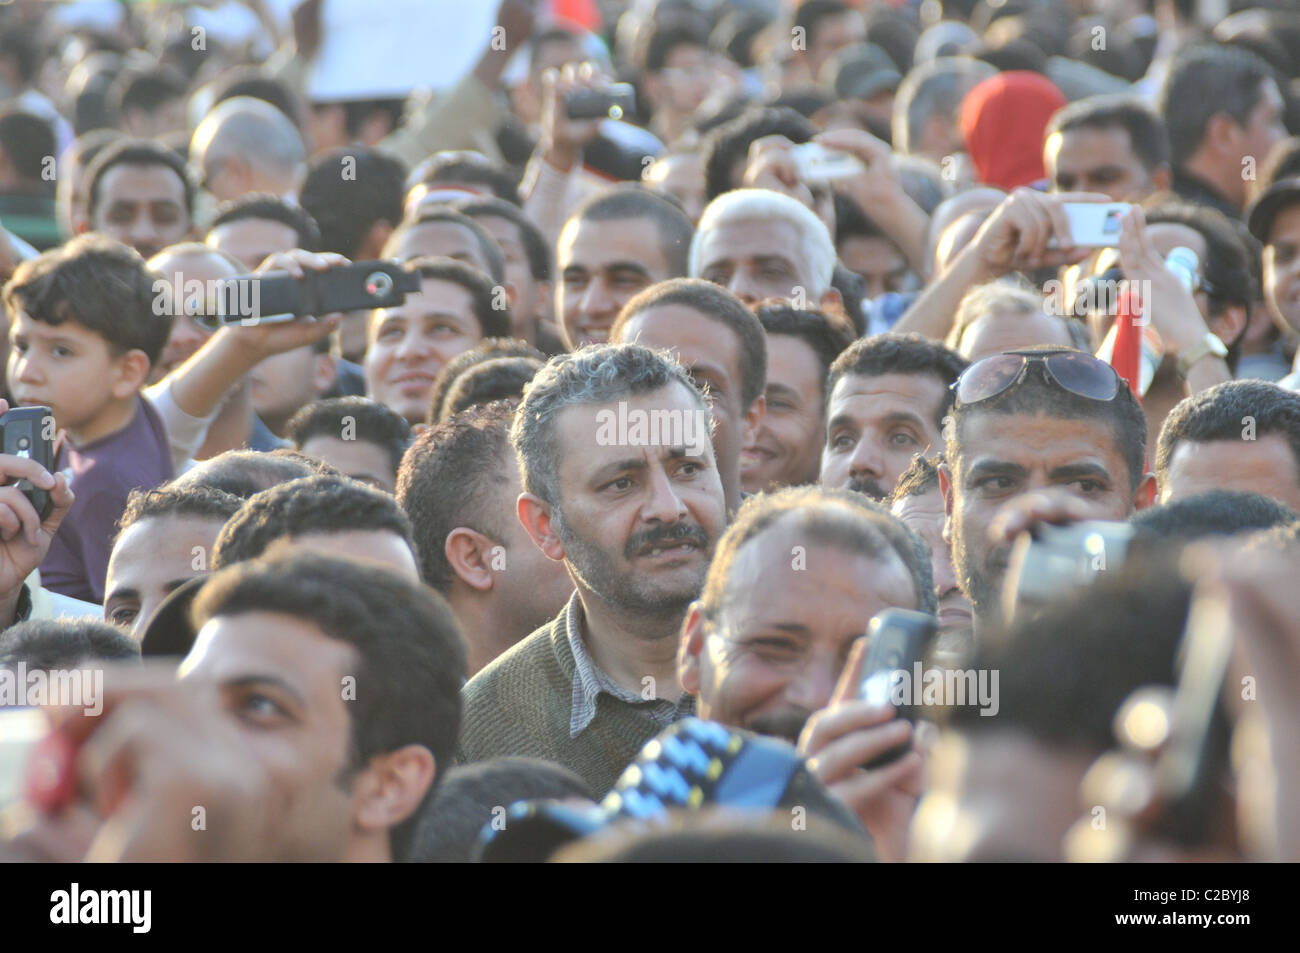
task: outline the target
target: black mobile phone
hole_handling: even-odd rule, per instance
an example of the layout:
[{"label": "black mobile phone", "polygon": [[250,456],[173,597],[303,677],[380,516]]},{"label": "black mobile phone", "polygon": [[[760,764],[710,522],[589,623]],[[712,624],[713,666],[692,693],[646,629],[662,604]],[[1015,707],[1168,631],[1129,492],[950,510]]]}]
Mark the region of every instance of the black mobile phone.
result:
[{"label": "black mobile phone", "polygon": [[[43,406],[14,407],[0,417],[0,443],[3,453],[33,459],[52,474],[54,468],[54,442],[56,434],[54,418],[51,408]],[[49,491],[38,488],[24,477],[16,481],[15,485],[32,504],[42,522],[49,516],[54,504]]]},{"label": "black mobile phone", "polygon": [[272,272],[244,275],[215,282],[207,300],[200,306],[201,314],[193,315],[199,322],[212,328],[230,324],[252,323],[264,319],[300,317],[397,306],[404,302],[406,295],[420,290],[420,276],[396,261],[375,261],[356,262],[322,271],[306,271],[300,279],[285,272]]},{"label": "black mobile phone", "polygon": [[[922,711],[919,696],[921,686],[915,683],[915,665],[923,662],[937,633],[937,618],[924,613],[899,609],[887,609],[872,618],[868,628],[869,646],[857,697],[878,705],[893,704],[897,716],[914,724]],[[910,741],[879,756],[864,766],[870,769],[884,766],[900,758],[910,748]],[[911,690],[905,693],[909,696],[903,703],[896,703],[893,698],[897,672],[905,673]]]},{"label": "black mobile phone", "polygon": [[607,118],[618,119],[635,114],[635,91],[633,85],[626,83],[615,83],[603,89],[580,89],[565,97],[565,112],[569,119],[586,119]]}]

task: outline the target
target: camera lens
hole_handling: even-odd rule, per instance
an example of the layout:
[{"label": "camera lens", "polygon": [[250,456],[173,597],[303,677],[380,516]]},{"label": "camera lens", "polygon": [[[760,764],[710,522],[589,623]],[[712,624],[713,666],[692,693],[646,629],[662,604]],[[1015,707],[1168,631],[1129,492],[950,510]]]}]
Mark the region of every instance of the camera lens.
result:
[{"label": "camera lens", "polygon": [[367,294],[373,297],[386,297],[393,289],[393,279],[386,272],[376,271],[367,276],[365,286]]}]

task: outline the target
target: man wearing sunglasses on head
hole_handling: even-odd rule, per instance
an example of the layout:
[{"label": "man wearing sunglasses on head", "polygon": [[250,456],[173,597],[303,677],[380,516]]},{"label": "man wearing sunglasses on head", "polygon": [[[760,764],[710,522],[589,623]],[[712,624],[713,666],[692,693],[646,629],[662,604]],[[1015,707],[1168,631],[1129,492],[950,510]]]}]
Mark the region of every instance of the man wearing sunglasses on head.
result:
[{"label": "man wearing sunglasses on head", "polygon": [[1084,352],[1056,347],[1034,347],[991,356],[968,367],[953,386],[955,401],[946,429],[946,462],[939,471],[946,516],[944,538],[951,543],[959,583],[972,603],[977,639],[999,624],[1000,598],[1012,543],[1019,534],[1040,522],[1069,523],[1081,520],[1123,520],[1146,503],[1152,475],[1145,472],[1146,426],[1142,410],[1126,384],[1109,365]]}]

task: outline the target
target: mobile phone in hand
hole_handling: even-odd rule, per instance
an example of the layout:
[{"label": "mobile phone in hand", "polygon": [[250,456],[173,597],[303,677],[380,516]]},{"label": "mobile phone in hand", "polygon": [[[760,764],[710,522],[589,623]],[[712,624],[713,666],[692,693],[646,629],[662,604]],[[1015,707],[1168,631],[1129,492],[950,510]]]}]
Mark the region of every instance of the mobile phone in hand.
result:
[{"label": "mobile phone in hand", "polygon": [[618,119],[635,114],[635,88],[629,83],[616,83],[602,89],[579,89],[565,97],[565,114],[570,119],[596,119],[603,118]]},{"label": "mobile phone in hand", "polygon": [[[915,724],[922,709],[917,697],[921,687],[912,678],[916,664],[923,662],[937,633],[937,618],[927,614],[903,609],[888,609],[873,617],[868,628],[869,645],[858,693],[859,698],[877,705],[893,704],[897,716]],[[900,704],[893,701],[895,672],[905,672],[912,681],[912,698]],[[864,766],[869,769],[885,766],[903,756],[911,745],[909,741],[879,756]]]},{"label": "mobile phone in hand", "polygon": [[420,290],[420,276],[395,261],[376,261],[356,262],[322,271],[307,271],[299,278],[284,272],[269,272],[239,276],[215,282],[212,296],[197,306],[200,313],[191,315],[199,323],[211,328],[270,320],[393,307],[404,302],[406,295]]},{"label": "mobile phone in hand", "polygon": [[[45,406],[14,407],[0,417],[0,448],[5,454],[32,459],[52,474],[54,468],[54,443],[56,432],[52,409]],[[29,479],[18,479],[15,485],[31,503],[42,522],[48,517],[54,506],[50,491],[36,487]]]}]

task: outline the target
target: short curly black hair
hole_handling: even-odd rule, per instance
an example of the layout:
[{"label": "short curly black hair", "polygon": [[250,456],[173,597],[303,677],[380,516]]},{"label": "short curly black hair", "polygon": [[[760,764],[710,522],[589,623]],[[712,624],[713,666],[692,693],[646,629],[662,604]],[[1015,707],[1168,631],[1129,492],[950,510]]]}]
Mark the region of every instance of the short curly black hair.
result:
[{"label": "short curly black hair", "polygon": [[419,807],[388,832],[394,860],[405,860],[417,822],[442,777],[454,762],[462,709],[460,691],[466,668],[466,648],[454,616],[444,600],[431,591],[381,568],[307,552],[244,563],[214,574],[198,594],[190,613],[196,631],[211,618],[255,612],[283,613],[314,624],[325,636],[351,645],[358,657],[355,698],[346,704],[351,726],[347,778],[364,769],[372,758],[413,744],[425,746],[435,758],[436,774]]},{"label": "short curly black hair", "polygon": [[345,477],[316,476],[281,484],[252,496],[225,525],[217,538],[212,557],[214,571],[261,556],[278,540],[307,534],[373,530],[390,531],[406,541],[418,563],[418,550],[413,539],[411,523],[390,495]]},{"label": "short curly black hair", "polygon": [[395,475],[411,439],[411,427],[404,418],[378,402],[360,396],[346,396],[316,401],[305,406],[295,413],[286,426],[286,435],[300,452],[305,443],[314,436],[327,436],[340,438],[350,417],[355,439],[377,445],[385,451]]},{"label": "short curly black hair", "polygon": [[133,490],[128,497],[126,507],[118,521],[118,536],[135,523],[145,519],[172,516],[184,516],[205,517],[224,522],[231,518],[244,502],[240,497],[217,488],[200,484],[182,485],[167,484],[163,486],[147,490]]}]

